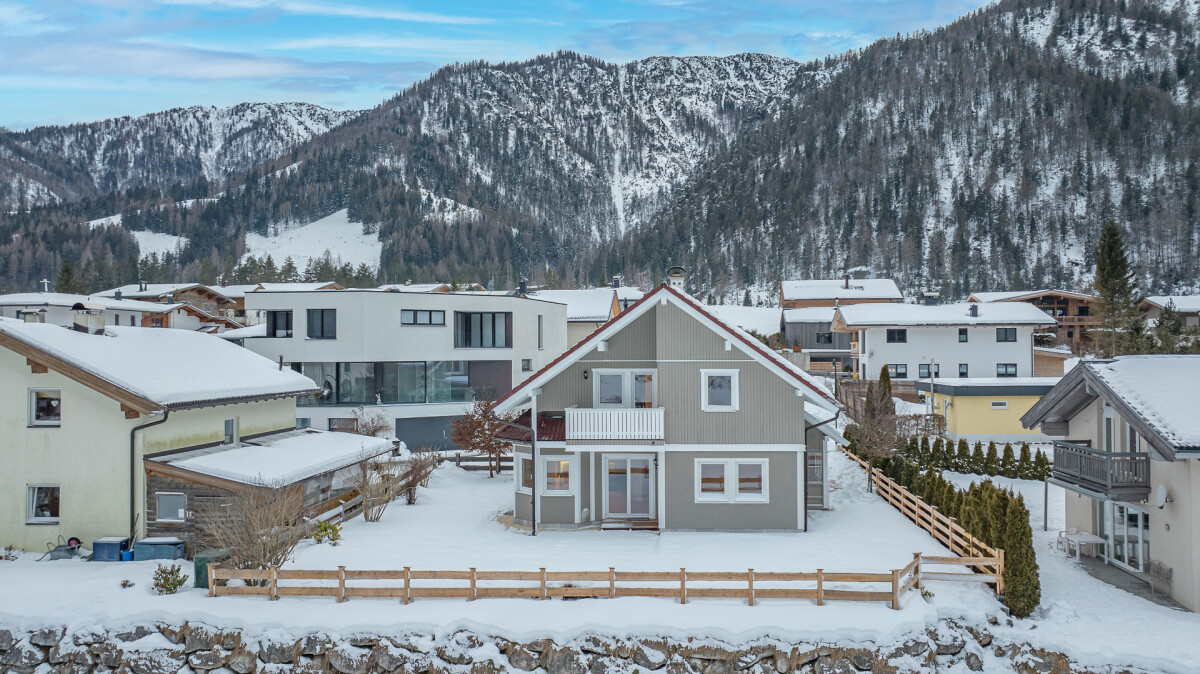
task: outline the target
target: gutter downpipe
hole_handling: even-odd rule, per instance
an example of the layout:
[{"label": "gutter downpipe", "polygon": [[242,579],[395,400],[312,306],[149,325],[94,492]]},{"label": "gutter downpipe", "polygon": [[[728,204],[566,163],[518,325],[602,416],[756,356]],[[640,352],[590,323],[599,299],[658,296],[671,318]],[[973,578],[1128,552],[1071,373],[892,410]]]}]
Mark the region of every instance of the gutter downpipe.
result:
[{"label": "gutter downpipe", "polygon": [[[133,427],[130,431],[130,469],[129,492],[129,515],[131,535],[136,535],[134,529],[136,521],[136,432],[165,423],[169,417],[170,409],[164,409],[162,418],[151,422]],[[130,541],[131,547],[134,541]]]},{"label": "gutter downpipe", "polygon": [[538,464],[537,434],[538,422],[537,398],[542,393],[541,388],[531,390],[531,456],[533,463],[532,471],[533,483],[531,490],[531,536],[537,536],[537,504],[539,495],[537,470]]}]

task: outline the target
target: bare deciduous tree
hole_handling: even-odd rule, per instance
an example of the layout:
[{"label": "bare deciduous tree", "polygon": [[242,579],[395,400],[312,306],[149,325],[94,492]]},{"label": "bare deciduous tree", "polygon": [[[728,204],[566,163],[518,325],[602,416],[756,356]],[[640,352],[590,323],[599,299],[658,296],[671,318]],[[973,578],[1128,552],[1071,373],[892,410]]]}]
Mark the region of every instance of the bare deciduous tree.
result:
[{"label": "bare deciduous tree", "polygon": [[512,443],[497,438],[496,435],[505,428],[505,422],[491,412],[492,401],[482,400],[476,402],[470,413],[455,420],[452,425],[451,440],[462,449],[487,455],[489,459],[489,477],[493,477],[499,470],[500,457],[511,451]]},{"label": "bare deciduous tree", "polygon": [[231,555],[228,564],[240,569],[263,569],[281,565],[290,558],[295,547],[304,537],[306,530],[304,511],[303,490],[297,487],[281,488],[272,485],[260,486],[247,485],[234,491],[227,501],[201,510],[198,519],[197,540],[203,548],[228,550]]},{"label": "bare deciduous tree", "polygon": [[402,496],[409,506],[417,501],[417,488],[426,484],[432,472],[437,466],[437,455],[429,452],[412,453],[409,458],[402,460],[372,460],[360,462],[358,475],[356,479],[358,491],[362,497],[364,518],[367,522],[378,522],[391,502]]},{"label": "bare deciduous tree", "polygon": [[362,435],[375,437],[392,429],[392,424],[384,414],[380,410],[369,411],[361,405],[352,412],[355,421],[353,433]]}]

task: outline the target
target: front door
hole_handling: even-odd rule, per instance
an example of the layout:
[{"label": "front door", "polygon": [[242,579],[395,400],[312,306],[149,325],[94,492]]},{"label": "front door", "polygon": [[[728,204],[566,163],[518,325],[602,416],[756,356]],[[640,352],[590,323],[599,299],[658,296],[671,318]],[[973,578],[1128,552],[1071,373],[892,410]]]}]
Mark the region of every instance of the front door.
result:
[{"label": "front door", "polygon": [[604,454],[603,459],[605,466],[604,501],[604,517],[609,518],[623,518],[628,519],[653,518],[655,510],[654,485],[654,457],[645,455],[629,454]]}]

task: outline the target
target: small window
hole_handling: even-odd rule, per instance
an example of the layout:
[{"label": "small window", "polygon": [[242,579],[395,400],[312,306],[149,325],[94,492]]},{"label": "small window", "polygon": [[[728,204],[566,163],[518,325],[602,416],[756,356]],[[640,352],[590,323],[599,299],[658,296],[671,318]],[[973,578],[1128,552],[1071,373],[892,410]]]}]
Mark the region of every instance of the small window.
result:
[{"label": "small window", "polygon": [[237,445],[239,440],[238,427],[238,418],[232,418],[224,420],[224,430],[222,444],[225,445]]},{"label": "small window", "polygon": [[58,427],[61,422],[61,391],[57,389],[30,389],[30,426],[39,426]]},{"label": "small window", "polygon": [[527,358],[525,359],[521,359],[521,368],[522,372],[528,372],[532,371],[532,359]]},{"label": "small window", "polygon": [[968,328],[959,328],[958,333],[958,340],[960,343],[964,343],[968,342]]},{"label": "small window", "polygon": [[164,326],[163,319],[162,317],[152,317],[150,320],[151,327],[155,327],[160,328]]},{"label": "small window", "polygon": [[968,378],[969,374],[968,373],[968,364],[959,364],[958,369],[960,378]]},{"label": "small window", "polygon": [[888,364],[887,366],[890,378],[895,379],[907,379],[907,364]]},{"label": "small window", "polygon": [[353,433],[356,428],[356,420],[353,418],[330,418],[328,421],[328,430],[333,431]]},{"label": "small window", "polygon": [[520,478],[521,480],[519,488],[521,491],[532,492],[534,481],[533,461],[529,458],[520,458]]},{"label": "small window", "polygon": [[544,348],[544,315],[538,315],[537,332],[537,346],[540,351]]},{"label": "small window", "polygon": [[702,378],[702,410],[709,412],[728,412],[737,411],[739,402],[738,379],[738,370],[701,370]]},{"label": "small window", "polygon": [[886,339],[887,343],[907,343],[907,329],[888,329],[886,333]]},{"label": "small window", "polygon": [[298,417],[296,421],[296,429],[304,429],[311,428],[312,424],[312,418],[306,418]]},{"label": "small window", "polygon": [[307,312],[307,337],[311,339],[336,339],[336,309],[309,309]]},{"label": "small window", "polygon": [[545,459],[545,493],[562,492],[570,492],[570,461],[561,459]]},{"label": "small window", "polygon": [[996,342],[1017,342],[1016,333],[1016,328],[1010,328],[996,328]]},{"label": "small window", "polygon": [[991,401],[991,409],[996,410],[1004,410],[1008,409],[1008,401]]},{"label": "small window", "polygon": [[186,495],[182,493],[158,492],[156,496],[156,522],[175,522],[180,523],[186,521]]},{"label": "small window", "polygon": [[59,485],[40,484],[27,486],[27,524],[58,524],[60,515],[60,489]]},{"label": "small window", "polygon": [[818,344],[833,344],[833,332],[818,332],[815,336],[815,342]]},{"label": "small window", "polygon": [[128,318],[128,322],[130,327],[135,327],[135,317],[131,314]]},{"label": "small window", "polygon": [[267,311],[266,316],[267,332],[266,337],[289,338],[293,336],[293,330],[292,311]]},{"label": "small window", "polygon": [[764,503],[769,501],[768,484],[768,459],[695,459],[695,500],[699,503]]},{"label": "small window", "polygon": [[402,310],[401,314],[402,324],[409,325],[434,326],[445,326],[445,312],[441,310]]},{"label": "small window", "polygon": [[1017,377],[1017,364],[1013,363],[998,363],[996,369],[996,377]]},{"label": "small window", "polygon": [[933,378],[940,377],[940,364],[933,364],[931,369],[931,364],[919,364],[918,368],[919,372],[919,378],[924,379],[931,378],[931,373]]}]

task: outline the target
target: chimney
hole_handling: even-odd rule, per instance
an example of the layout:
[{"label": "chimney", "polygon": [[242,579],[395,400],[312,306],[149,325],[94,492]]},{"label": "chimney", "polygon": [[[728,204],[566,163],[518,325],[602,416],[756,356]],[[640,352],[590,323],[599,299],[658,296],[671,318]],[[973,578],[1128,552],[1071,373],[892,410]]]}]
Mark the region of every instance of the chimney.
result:
[{"label": "chimney", "polygon": [[148,286],[145,282],[139,281],[138,284],[138,288],[140,292],[144,292],[147,290]]},{"label": "chimney", "polygon": [[666,275],[668,284],[673,288],[682,291],[684,290],[685,278],[686,271],[684,267],[680,266],[673,266],[668,269]]},{"label": "chimney", "polygon": [[621,287],[621,275],[613,275],[612,278],[612,284],[611,284],[613,288],[617,288]]},{"label": "chimney", "polygon": [[923,294],[923,304],[926,306],[935,306],[939,304],[940,298],[940,292],[936,291],[925,291]]},{"label": "chimney", "polygon": [[103,308],[95,305],[86,305],[82,303],[76,303],[73,307],[75,313],[72,327],[75,331],[100,335],[104,334],[105,324],[105,313]]},{"label": "chimney", "polygon": [[406,286],[410,286],[412,285],[412,281],[411,279],[407,279],[404,285]]},{"label": "chimney", "polygon": [[114,294],[114,299],[119,301],[122,300],[123,292],[119,289],[117,289]]},{"label": "chimney", "polygon": [[518,290],[519,294],[523,296],[528,293],[528,279],[522,276],[519,280],[519,286]]},{"label": "chimney", "polygon": [[969,316],[975,318],[979,317],[978,304],[973,303],[969,307]]},{"label": "chimney", "polygon": [[20,316],[25,323],[44,323],[45,321],[46,309],[40,309],[35,311],[28,311],[20,312]]},{"label": "chimney", "polygon": [[850,289],[850,274],[845,272],[843,279],[843,289]]}]

